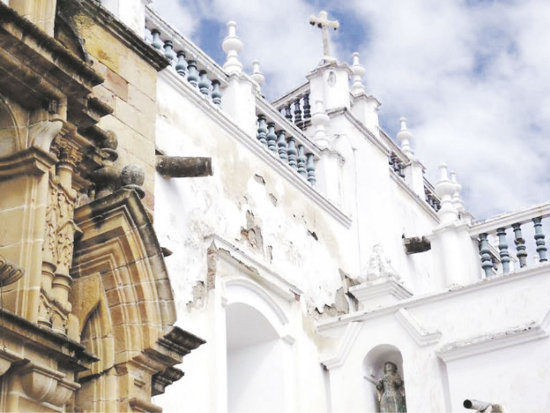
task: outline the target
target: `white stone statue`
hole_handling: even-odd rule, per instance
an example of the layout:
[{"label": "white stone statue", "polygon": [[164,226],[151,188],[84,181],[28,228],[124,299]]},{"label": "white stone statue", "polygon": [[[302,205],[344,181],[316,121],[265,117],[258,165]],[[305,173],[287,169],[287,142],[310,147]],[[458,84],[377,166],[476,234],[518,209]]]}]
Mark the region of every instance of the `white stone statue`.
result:
[{"label": "white stone statue", "polygon": [[373,281],[382,278],[392,278],[399,282],[401,281],[400,277],[394,268],[392,267],[391,262],[384,254],[382,246],[376,243],[373,247],[372,251],[366,271],[366,281]]}]

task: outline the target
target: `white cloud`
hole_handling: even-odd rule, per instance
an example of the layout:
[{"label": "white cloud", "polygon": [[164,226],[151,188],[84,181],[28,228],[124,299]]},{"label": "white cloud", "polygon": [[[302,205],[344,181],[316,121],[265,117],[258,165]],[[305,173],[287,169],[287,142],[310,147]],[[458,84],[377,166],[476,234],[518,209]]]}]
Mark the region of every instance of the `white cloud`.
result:
[{"label": "white cloud", "polygon": [[[304,0],[218,0],[177,2],[168,0],[154,0],[162,14],[180,22],[176,26],[186,34],[193,36],[202,17],[221,21],[236,20],[238,33],[245,44],[240,59],[249,69],[252,59],[259,59],[267,79],[266,89],[268,96],[275,97],[302,83],[305,75],[317,64],[322,54],[320,32],[307,24],[308,16],[321,10],[319,6],[345,14],[368,27],[369,40],[360,51],[362,61],[367,70],[366,87],[382,102],[381,119],[394,132],[400,115],[407,116],[415,137],[413,144],[418,156],[428,168],[430,177],[434,179],[439,161],[445,161],[455,170],[462,184],[467,206],[479,217],[544,201],[550,193],[549,165],[550,147],[546,141],[550,134],[550,48],[544,45],[550,37],[550,3],[543,0],[503,1],[441,0],[395,0],[375,1],[353,0],[346,2],[316,1],[316,6]],[[337,43],[348,40],[338,33],[334,38],[336,50],[355,50],[354,45]],[[338,53],[340,58],[350,59]]]},{"label": "white cloud", "polygon": [[151,7],[155,10],[171,25],[175,28],[183,35],[191,38],[195,33],[200,22],[197,4],[195,2],[176,0],[153,0]]},{"label": "white cloud", "polygon": [[550,18],[550,4],[539,1],[505,2],[471,2],[470,6],[463,1],[403,1],[367,2],[357,0],[349,4],[370,24],[372,40],[363,51],[369,87],[383,103],[382,115],[386,122],[402,114],[408,117],[415,134],[416,152],[432,172],[443,159],[455,169],[465,188],[467,202],[476,215],[483,217],[493,212],[508,210],[547,200],[550,190],[547,171],[550,146],[543,141],[550,133],[550,48],[544,48],[544,39],[550,38],[550,30],[546,23]]}]

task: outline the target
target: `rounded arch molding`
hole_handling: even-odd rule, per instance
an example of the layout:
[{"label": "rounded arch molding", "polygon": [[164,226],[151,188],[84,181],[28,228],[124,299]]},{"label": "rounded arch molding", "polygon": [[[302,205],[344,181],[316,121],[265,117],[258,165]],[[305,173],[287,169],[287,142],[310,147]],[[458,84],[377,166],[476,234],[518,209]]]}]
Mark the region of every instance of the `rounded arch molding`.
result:
[{"label": "rounded arch molding", "polygon": [[269,322],[276,332],[278,336],[288,342],[293,343],[294,339],[289,333],[289,318],[285,310],[269,292],[258,283],[245,277],[231,277],[223,281],[223,287],[222,304],[226,308],[232,304],[244,304],[249,306],[257,311]]}]

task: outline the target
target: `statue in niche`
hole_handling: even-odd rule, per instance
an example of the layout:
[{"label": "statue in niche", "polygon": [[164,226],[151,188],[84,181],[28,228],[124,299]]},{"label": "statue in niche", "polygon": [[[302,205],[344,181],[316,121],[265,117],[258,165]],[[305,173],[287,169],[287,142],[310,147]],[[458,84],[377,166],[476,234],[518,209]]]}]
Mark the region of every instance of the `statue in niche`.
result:
[{"label": "statue in niche", "polygon": [[379,399],[379,413],[402,413],[406,412],[406,407],[403,381],[397,371],[397,365],[387,360],[384,364],[384,376],[377,382],[376,387],[378,391]]},{"label": "statue in niche", "polygon": [[369,259],[368,267],[362,272],[366,273],[366,281],[373,281],[382,278],[391,278],[397,281],[397,282],[401,282],[400,276],[398,274],[391,264],[391,262],[385,255],[382,246],[378,244],[373,246],[372,253]]}]

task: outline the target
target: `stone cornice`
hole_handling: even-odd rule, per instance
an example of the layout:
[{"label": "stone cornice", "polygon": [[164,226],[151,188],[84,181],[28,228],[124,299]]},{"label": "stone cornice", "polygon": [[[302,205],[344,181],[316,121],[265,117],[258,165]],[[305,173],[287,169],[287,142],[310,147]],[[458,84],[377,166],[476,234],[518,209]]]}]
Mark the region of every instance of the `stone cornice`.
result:
[{"label": "stone cornice", "polygon": [[158,75],[176,90],[188,99],[195,105],[201,108],[203,113],[208,116],[211,120],[227,131],[229,135],[248,149],[259,158],[272,168],[282,177],[297,188],[306,197],[311,200],[323,210],[346,228],[350,228],[352,219],[315,189],[289,166],[283,163],[278,156],[267,150],[254,138],[248,135],[245,131],[240,128],[219,108],[209,102],[208,98],[201,94],[197,93],[192,86],[185,81],[175,72],[171,70],[164,70]]},{"label": "stone cornice", "polygon": [[[287,301],[291,301],[297,296],[304,294],[297,286],[289,282],[279,274],[273,271],[267,263],[262,263],[230,242],[217,235],[212,235],[204,239],[210,244],[210,251],[216,251],[217,256],[232,265],[237,265],[250,274],[254,280],[273,293]],[[222,251],[226,252],[226,254],[220,253]]]},{"label": "stone cornice", "polygon": [[440,359],[446,362],[461,359],[520,344],[536,340],[547,338],[550,336],[550,311],[548,311],[543,320],[539,323],[534,321],[526,324],[499,331],[454,342],[443,346],[436,353]]},{"label": "stone cornice", "polygon": [[115,16],[96,1],[92,0],[58,0],[64,12],[68,14],[83,11],[96,22],[104,28],[122,43],[158,71],[169,65],[169,61],[144,41],[145,40],[123,23]]},{"label": "stone cornice", "polygon": [[68,338],[64,335],[55,332],[49,328],[41,327],[19,316],[4,309],[0,308],[0,319],[3,321],[0,324],[0,335],[6,339],[12,338],[23,345],[27,343],[32,346],[40,348],[53,359],[72,367],[76,371],[83,371],[87,369],[86,364],[97,361],[97,358],[87,352],[84,346]]},{"label": "stone cornice", "polygon": [[362,321],[376,318],[388,315],[394,313],[402,308],[408,309],[425,305],[476,291],[494,287],[503,284],[519,282],[526,278],[549,275],[550,273],[550,263],[533,267],[510,274],[483,279],[471,284],[464,286],[458,286],[451,289],[428,294],[414,296],[394,304],[372,310],[356,312],[357,313],[343,315],[317,323],[317,327],[319,331],[329,330],[347,323],[355,321]]},{"label": "stone cornice", "polygon": [[50,167],[54,165],[57,161],[51,154],[47,153],[40,149],[35,147],[30,147],[30,148],[20,151],[6,157],[0,158],[0,180],[9,179],[22,174],[36,175],[40,175],[48,171]]},{"label": "stone cornice", "polygon": [[37,26],[30,21],[21,16],[10,7],[0,1],[0,24],[12,23],[23,32],[24,42],[29,43],[30,40],[41,48],[48,51],[57,65],[66,66],[79,75],[93,86],[103,82],[103,78],[98,74],[85,62],[66,48],[58,41],[44,32]]}]

